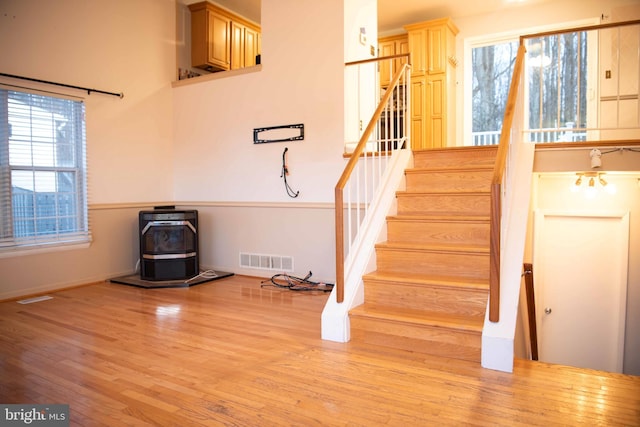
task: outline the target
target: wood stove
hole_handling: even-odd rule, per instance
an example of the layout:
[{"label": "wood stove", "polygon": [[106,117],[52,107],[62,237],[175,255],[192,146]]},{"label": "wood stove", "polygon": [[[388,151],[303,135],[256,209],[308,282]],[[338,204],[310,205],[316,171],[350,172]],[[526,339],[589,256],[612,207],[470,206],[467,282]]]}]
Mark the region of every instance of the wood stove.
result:
[{"label": "wood stove", "polygon": [[148,211],[139,211],[140,263],[140,275],[142,280],[157,281],[164,281],[188,279],[199,274],[198,233],[198,210],[156,209]]}]

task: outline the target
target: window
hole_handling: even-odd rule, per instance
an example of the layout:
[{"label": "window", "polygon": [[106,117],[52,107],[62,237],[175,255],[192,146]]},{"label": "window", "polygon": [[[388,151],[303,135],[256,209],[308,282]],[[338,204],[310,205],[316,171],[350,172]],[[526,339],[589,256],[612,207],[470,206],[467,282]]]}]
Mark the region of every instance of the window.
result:
[{"label": "window", "polygon": [[472,123],[473,145],[491,145],[498,144],[509,89],[518,48],[518,40],[502,42],[487,46],[472,48]]},{"label": "window", "polygon": [[81,101],[65,99],[17,91],[0,89],[0,251],[4,252],[19,249],[56,245],[89,242],[89,235],[86,192],[86,178],[84,105]]},{"label": "window", "polygon": [[[586,30],[552,35],[527,40],[527,68],[525,74],[526,87],[524,96],[529,96],[525,105],[526,123],[530,140],[536,142],[585,141],[589,124],[597,121],[597,109],[588,103],[588,92],[595,92],[594,76],[598,74],[592,69],[597,62],[594,55],[597,48],[597,39]],[[471,62],[471,94],[467,95],[471,105],[471,119],[467,124],[467,129],[471,130],[471,145],[490,145],[498,143],[520,37],[514,35],[496,39],[478,40],[470,44]],[[574,26],[589,25],[595,22],[580,22]],[[536,33],[535,29],[523,33]],[[558,29],[547,28],[545,32]]]},{"label": "window", "polygon": [[527,51],[529,56],[527,74],[529,91],[528,118],[528,127],[531,131],[530,140],[537,142],[569,142],[584,141],[586,137],[588,75],[589,71],[587,67],[588,35],[586,31],[581,31],[547,36],[528,40]]}]

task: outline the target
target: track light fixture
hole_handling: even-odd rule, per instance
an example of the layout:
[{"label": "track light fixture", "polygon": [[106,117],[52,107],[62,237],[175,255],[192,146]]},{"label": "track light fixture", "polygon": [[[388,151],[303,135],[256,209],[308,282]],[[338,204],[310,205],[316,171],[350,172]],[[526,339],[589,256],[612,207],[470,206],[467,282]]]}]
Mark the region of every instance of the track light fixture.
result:
[{"label": "track light fixture", "polygon": [[583,178],[587,179],[587,184],[585,190],[588,195],[593,196],[596,191],[596,182],[600,184],[600,185],[607,193],[614,194],[616,191],[615,185],[608,183],[604,177],[605,173],[599,172],[578,172],[576,174],[577,178],[572,187],[572,191],[576,191],[582,186]]},{"label": "track light fixture", "polygon": [[596,178],[602,187],[607,187],[608,183],[604,178],[605,173],[599,172],[579,172],[575,174],[578,178],[575,182],[575,186],[581,186],[583,177],[585,178],[589,178],[588,183],[588,187],[595,187]]}]

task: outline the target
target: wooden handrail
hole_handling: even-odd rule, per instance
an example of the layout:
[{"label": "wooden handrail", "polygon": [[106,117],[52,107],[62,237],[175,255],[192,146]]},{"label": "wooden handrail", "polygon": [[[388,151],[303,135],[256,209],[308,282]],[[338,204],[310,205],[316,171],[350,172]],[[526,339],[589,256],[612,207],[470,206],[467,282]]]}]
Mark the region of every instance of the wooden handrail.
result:
[{"label": "wooden handrail", "polygon": [[632,25],[636,25],[640,24],[640,20],[633,20],[629,21],[613,22],[603,24],[582,26],[570,28],[554,30],[519,36],[521,44],[526,39],[539,38],[557,35],[577,32],[598,30],[602,29],[615,28]]},{"label": "wooden handrail", "polygon": [[525,263],[523,273],[525,280],[525,288],[527,307],[531,353],[531,359],[537,361],[538,359],[538,353],[537,330],[534,287],[533,274],[533,268],[531,263]]},{"label": "wooden handrail", "polygon": [[382,57],[378,57],[361,60],[349,62],[345,63],[345,66],[350,66],[368,63],[375,62],[381,62],[385,60],[395,59],[402,58],[406,58],[408,63],[410,58],[410,53],[402,53],[400,54],[396,54]]},{"label": "wooden handrail", "polygon": [[490,289],[489,312],[489,320],[493,322],[499,322],[500,296],[500,269],[501,259],[500,250],[501,228],[501,213],[502,205],[501,200],[502,184],[511,135],[511,130],[515,114],[519,86],[523,69],[526,50],[521,41],[516,60],[505,111],[502,129],[491,186],[490,243],[490,274],[489,281]]},{"label": "wooden handrail", "polygon": [[[349,160],[335,188],[335,217],[336,261],[336,301],[341,304],[344,300],[344,214],[343,191],[366,146],[368,140],[375,128],[377,122],[380,118],[382,113],[401,77],[410,66],[405,63],[395,74],[371,118]],[[377,58],[377,60],[386,59],[386,58]]]}]

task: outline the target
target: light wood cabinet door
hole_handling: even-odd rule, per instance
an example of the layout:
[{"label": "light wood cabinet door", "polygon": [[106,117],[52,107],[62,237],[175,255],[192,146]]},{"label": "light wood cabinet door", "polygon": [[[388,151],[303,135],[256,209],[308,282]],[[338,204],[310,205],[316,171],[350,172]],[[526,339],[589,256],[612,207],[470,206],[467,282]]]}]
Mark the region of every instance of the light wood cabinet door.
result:
[{"label": "light wood cabinet door", "polygon": [[440,27],[430,28],[427,32],[427,36],[428,40],[427,44],[428,48],[427,52],[428,58],[428,71],[430,74],[437,73],[442,73],[446,72],[446,42],[445,27],[439,26]]},{"label": "light wood cabinet door", "polygon": [[237,22],[232,22],[231,25],[232,30],[231,43],[231,69],[237,69],[256,65],[256,57],[260,52],[260,41],[259,43],[260,32],[250,27]]},{"label": "light wood cabinet door", "polygon": [[[401,36],[393,36],[379,39],[378,44],[378,57],[384,57],[391,56],[409,52],[409,43],[406,35]],[[380,62],[379,73],[380,86],[384,88],[388,86],[397,70],[401,68],[403,64],[408,61],[404,58],[398,58],[393,60]]]},{"label": "light wood cabinet door", "polygon": [[249,27],[246,27],[244,37],[244,66],[247,67],[256,65],[256,58],[260,53],[260,32]]},{"label": "light wood cabinet door", "polygon": [[245,30],[245,26],[242,25],[236,22],[231,22],[231,64],[230,69],[234,70],[245,67],[244,42]]},{"label": "light wood cabinet door", "polygon": [[427,61],[427,46],[426,29],[417,29],[419,30],[410,31],[408,35],[408,45],[411,56],[411,63],[412,67],[411,74],[413,76],[424,76],[428,68]]},{"label": "light wood cabinet door", "polygon": [[445,113],[446,109],[446,100],[445,96],[446,92],[444,76],[441,75],[436,77],[428,76],[425,93],[425,99],[427,103],[426,126],[427,140],[432,142],[431,146],[434,148],[446,147],[446,142],[445,138],[446,132],[445,126],[448,118]]},{"label": "light wood cabinet door", "polygon": [[221,16],[211,11],[208,11],[209,45],[209,57],[208,59],[211,64],[216,65],[223,69],[229,69],[230,65],[229,37],[230,19],[224,16]]},{"label": "light wood cabinet door", "polygon": [[[396,54],[405,54],[410,53],[409,47],[408,38],[403,38],[405,39],[398,40],[395,47],[396,49]],[[396,59],[395,63],[396,65],[396,70],[400,69],[404,64],[408,62],[408,58],[399,58],[401,59]]]},{"label": "light wood cabinet door", "polygon": [[425,99],[425,81],[424,77],[419,77],[411,80],[411,148],[415,150],[425,148],[425,137],[424,133],[425,113],[424,105]]},{"label": "light wood cabinet door", "polygon": [[220,13],[204,4],[189,5],[191,12],[191,58],[193,67],[211,71],[229,70],[230,64],[230,17]]},{"label": "light wood cabinet door", "polygon": [[[385,61],[381,61],[379,70],[379,74],[380,86],[383,88],[388,86],[391,80],[394,71],[393,68],[393,62]],[[383,57],[395,55],[395,41],[387,41],[385,42],[379,42],[378,48],[379,50],[379,57]]]}]

